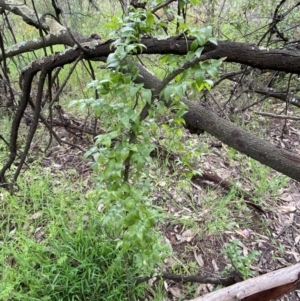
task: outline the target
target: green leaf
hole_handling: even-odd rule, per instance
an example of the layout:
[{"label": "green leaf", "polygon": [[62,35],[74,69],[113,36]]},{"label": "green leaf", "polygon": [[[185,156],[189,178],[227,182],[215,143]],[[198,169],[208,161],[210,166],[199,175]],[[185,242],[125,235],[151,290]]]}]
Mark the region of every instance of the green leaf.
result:
[{"label": "green leaf", "polygon": [[148,27],[152,27],[152,26],[155,22],[155,18],[153,14],[149,11],[147,11],[146,22],[146,23]]},{"label": "green leaf", "polygon": [[211,26],[207,26],[207,27],[201,29],[200,32],[203,32],[207,38],[211,37],[212,35],[212,28]]},{"label": "green leaf", "polygon": [[115,53],[111,53],[107,58],[106,64],[108,68],[115,68],[119,66],[120,64],[119,60],[116,55]]},{"label": "green leaf", "polygon": [[188,0],[192,3],[191,4],[195,5],[199,5],[199,7],[201,3],[200,0]]},{"label": "green leaf", "polygon": [[68,107],[72,107],[73,106],[78,105],[79,101],[80,100],[74,100],[70,101],[70,103],[68,105]]},{"label": "green leaf", "polygon": [[197,48],[199,44],[198,43],[197,39],[195,39],[192,43],[190,48],[191,50],[191,51],[195,52],[195,51]]},{"label": "green leaf", "polygon": [[211,66],[216,68],[220,67],[225,59],[226,58],[220,58],[222,59],[214,60],[211,62]]},{"label": "green leaf", "polygon": [[183,87],[182,82],[180,85],[176,85],[175,87],[175,91],[176,95],[180,98],[182,98],[185,91],[184,86]]},{"label": "green leaf", "polygon": [[131,44],[127,46],[126,46],[125,50],[126,54],[131,52],[136,49],[136,45],[135,44]]},{"label": "green leaf", "polygon": [[210,90],[213,85],[213,81],[212,81],[208,79],[207,78],[204,82],[204,87],[208,90]]},{"label": "green leaf", "polygon": [[219,73],[217,69],[213,67],[212,67],[208,69],[207,68],[207,72],[211,77],[215,78],[218,78],[219,77]]},{"label": "green leaf", "polygon": [[202,46],[206,44],[206,38],[200,34],[199,33],[196,37],[197,40],[199,45]]},{"label": "green leaf", "polygon": [[198,88],[200,88],[202,85],[204,81],[205,77],[205,72],[201,70],[200,70],[196,72],[195,73],[195,80]]},{"label": "green leaf", "polygon": [[211,37],[207,40],[210,41],[212,44],[217,45],[218,45],[218,43],[216,39],[217,38]]},{"label": "green leaf", "polygon": [[143,99],[149,104],[151,104],[152,98],[152,91],[149,89],[142,89],[141,94]]},{"label": "green leaf", "polygon": [[123,33],[134,32],[135,30],[135,29],[129,26],[125,26],[121,28],[120,32]]},{"label": "green leaf", "polygon": [[128,148],[126,147],[127,148],[123,148],[120,153],[122,160],[125,161],[128,157],[130,152]]},{"label": "green leaf", "polygon": [[163,91],[163,94],[166,101],[169,101],[172,95],[173,91],[173,87],[170,85],[168,85],[168,87],[167,85]]},{"label": "green leaf", "polygon": [[210,62],[206,61],[202,62],[201,61],[200,65],[203,70],[206,70],[211,67],[211,66]]},{"label": "green leaf", "polygon": [[136,86],[132,86],[131,85],[129,94],[131,99],[134,99],[136,96],[138,92],[141,88],[141,85],[134,85]]},{"label": "green leaf", "polygon": [[84,155],[84,158],[87,158],[94,153],[98,151],[98,147],[97,146],[93,146],[92,148],[87,151]]},{"label": "green leaf", "polygon": [[204,48],[203,47],[199,47],[195,52],[195,55],[199,58],[201,55]]}]

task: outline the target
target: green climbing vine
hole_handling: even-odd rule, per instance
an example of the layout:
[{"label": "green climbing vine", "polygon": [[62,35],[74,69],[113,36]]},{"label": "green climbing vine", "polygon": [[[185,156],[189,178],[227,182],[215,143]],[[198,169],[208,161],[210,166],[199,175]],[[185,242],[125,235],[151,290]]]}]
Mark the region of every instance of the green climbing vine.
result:
[{"label": "green climbing vine", "polygon": [[[152,90],[143,88],[143,84],[134,83],[139,71],[130,55],[142,52],[145,47],[139,40],[144,35],[149,35],[166,24],[159,20],[152,13],[134,9],[122,20],[116,17],[107,25],[112,31],[112,35],[117,37],[112,45],[114,52],[107,57],[107,74],[106,78],[89,83],[88,89],[96,90],[101,97],[73,101],[71,105],[77,105],[82,109],[91,108],[106,132],[96,137],[94,145],[84,156],[93,158],[93,167],[96,175],[97,190],[97,196],[105,213],[103,219],[103,226],[107,229],[107,233],[117,241],[117,247],[123,254],[130,250],[134,253],[133,262],[141,274],[148,274],[154,270],[170,252],[169,246],[163,242],[161,237],[156,230],[156,226],[164,218],[160,209],[153,205],[152,197],[154,190],[149,177],[149,172],[153,164],[150,153],[156,148],[150,135],[159,129],[156,118],[160,114],[170,114],[172,109],[173,117],[160,126],[169,138],[182,147],[180,140],[182,134],[183,116],[188,108],[181,102],[181,98],[211,87],[212,81],[206,77],[218,77],[217,69],[222,60],[211,62],[200,62],[201,54],[204,44],[208,42],[216,43],[211,35],[212,31],[210,27],[197,31],[183,24],[179,28],[187,35],[196,37],[191,49],[184,59],[172,55],[162,56],[161,63],[169,66],[169,72],[166,76],[165,84]],[[199,171],[192,168],[188,156],[182,158],[176,163],[184,165],[188,177]],[[179,68],[192,60],[196,61],[191,67],[178,72]],[[166,107],[162,99],[171,105]]]}]

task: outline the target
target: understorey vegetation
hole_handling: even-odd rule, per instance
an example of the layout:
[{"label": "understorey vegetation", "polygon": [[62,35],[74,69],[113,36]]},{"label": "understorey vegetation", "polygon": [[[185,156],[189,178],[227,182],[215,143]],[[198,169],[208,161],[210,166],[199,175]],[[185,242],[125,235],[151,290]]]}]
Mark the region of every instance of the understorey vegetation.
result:
[{"label": "understorey vegetation", "polygon": [[[2,18],[0,40],[0,115],[1,121],[0,144],[0,243],[0,300],[230,300],[234,298],[264,298],[268,300],[283,296],[284,300],[297,300],[300,293],[296,290],[300,256],[299,243],[299,188],[300,173],[298,77],[300,73],[299,32],[299,5],[292,1],[216,1],[212,0],[146,1],[32,1],[28,3],[0,0]],[[289,267],[290,278],[279,275],[270,281],[268,272]],[[234,284],[239,282],[242,288],[236,292]]]}]

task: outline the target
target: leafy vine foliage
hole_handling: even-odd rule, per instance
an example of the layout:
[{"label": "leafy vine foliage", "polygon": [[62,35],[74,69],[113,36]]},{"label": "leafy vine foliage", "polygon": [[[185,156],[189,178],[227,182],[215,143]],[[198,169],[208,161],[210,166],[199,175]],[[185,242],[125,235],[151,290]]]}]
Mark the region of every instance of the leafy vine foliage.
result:
[{"label": "leafy vine foliage", "polygon": [[[170,249],[156,230],[157,225],[162,221],[163,215],[159,208],[154,205],[152,197],[154,190],[149,179],[149,173],[153,164],[151,153],[155,148],[152,137],[160,128],[156,119],[160,114],[166,114],[172,110],[176,115],[161,126],[167,135],[179,146],[182,133],[181,127],[185,120],[181,117],[186,113],[186,107],[180,100],[186,95],[196,93],[204,89],[209,89],[212,85],[212,81],[206,77],[218,77],[217,68],[223,60],[194,63],[191,69],[179,68],[187,62],[200,58],[203,45],[208,42],[216,43],[210,27],[199,30],[191,29],[183,23],[178,27],[184,33],[196,37],[191,50],[185,57],[177,57],[173,55],[167,55],[161,58],[161,63],[169,66],[168,82],[158,90],[145,89],[142,84],[135,83],[138,73],[138,69],[130,55],[134,53],[142,53],[145,46],[140,43],[140,38],[167,25],[155,17],[151,12],[132,8],[128,15],[123,20],[116,17],[106,25],[113,31],[112,36],[118,36],[113,45],[115,51],[107,57],[107,77],[90,83],[87,88],[97,91],[100,96],[98,100],[93,98],[72,101],[70,105],[76,105],[84,110],[88,108],[93,110],[94,114],[101,120],[106,133],[96,137],[94,145],[84,156],[93,158],[93,167],[96,174],[97,188],[93,197],[98,197],[101,207],[105,212],[103,224],[110,236],[117,240],[121,255],[130,250],[134,252],[134,264],[141,274],[150,274],[170,253]],[[183,157],[177,162],[184,167],[187,178],[200,171],[192,169],[189,156]]]}]

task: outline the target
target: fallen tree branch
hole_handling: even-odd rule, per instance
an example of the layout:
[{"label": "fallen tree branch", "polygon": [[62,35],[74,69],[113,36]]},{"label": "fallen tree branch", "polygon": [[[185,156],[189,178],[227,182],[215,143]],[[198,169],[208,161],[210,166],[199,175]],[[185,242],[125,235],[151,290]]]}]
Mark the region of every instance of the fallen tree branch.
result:
[{"label": "fallen tree branch", "polygon": [[195,299],[189,301],[238,301],[265,301],[274,300],[295,289],[300,285],[300,262],[298,264],[278,270],[253,278],[235,284],[229,287],[221,289],[217,291],[208,294],[202,297],[195,298]]},{"label": "fallen tree branch", "polygon": [[229,286],[236,283],[237,279],[236,275],[233,274],[228,277],[209,277],[201,275],[196,275],[186,276],[178,275],[167,273],[162,273],[161,275],[157,275],[154,277],[152,276],[139,278],[136,282],[136,284],[139,284],[147,281],[153,278],[158,279],[156,280],[162,279],[171,280],[175,282],[188,283],[203,283],[219,285],[225,286]]},{"label": "fallen tree branch", "polygon": [[294,153],[278,148],[266,140],[260,138],[256,135],[246,131],[238,127],[232,123],[219,117],[218,115],[211,110],[200,104],[197,104],[186,99],[184,102],[189,108],[189,112],[185,114],[184,118],[188,128],[197,129],[201,129],[216,137],[221,141],[231,147],[243,153],[265,165],[290,177],[300,182],[300,157]]},{"label": "fallen tree branch", "polygon": [[291,116],[283,115],[279,115],[271,113],[264,112],[260,112],[254,111],[254,113],[258,115],[270,117],[280,119],[296,120],[300,120],[300,117]]},{"label": "fallen tree branch", "polygon": [[[234,187],[231,183],[226,180],[223,179],[216,174],[214,174],[210,172],[205,172],[205,171],[200,175],[194,175],[191,180],[193,182],[199,185],[199,182],[206,180],[210,181],[220,186],[228,192]],[[247,206],[252,208],[263,214],[265,214],[266,213],[264,209],[260,206],[251,201],[251,195],[247,192],[239,188],[236,188],[236,195],[244,199]]]},{"label": "fallen tree branch", "polygon": [[[300,182],[300,157],[294,153],[278,148],[269,142],[260,138],[256,135],[244,130],[232,123],[220,117],[210,109],[201,104],[190,101],[186,99],[181,100],[188,106],[188,111],[183,117],[186,123],[186,127],[190,130],[195,131],[205,131],[214,136],[224,143],[243,153],[265,165],[266,165]],[[152,89],[160,85],[160,79],[155,76],[140,64],[135,64],[139,69],[140,75],[136,81],[140,83],[144,83],[145,88]]]}]

